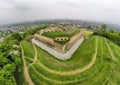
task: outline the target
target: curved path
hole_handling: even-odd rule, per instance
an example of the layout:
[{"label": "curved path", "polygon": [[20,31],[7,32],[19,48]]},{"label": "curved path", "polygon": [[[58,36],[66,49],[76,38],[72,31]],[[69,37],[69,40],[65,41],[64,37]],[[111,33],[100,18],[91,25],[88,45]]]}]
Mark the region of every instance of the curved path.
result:
[{"label": "curved path", "polygon": [[115,57],[109,45],[108,44],[107,40],[106,39],[105,37],[106,44],[109,51],[110,55],[114,61],[116,61],[115,58]]},{"label": "curved path", "polygon": [[[119,65],[120,65],[117,61],[115,56],[109,44],[108,43],[106,38],[104,38],[109,52],[110,56],[111,56],[113,61],[117,63]],[[103,84],[104,85],[106,85],[104,84],[108,81],[107,78],[109,77],[106,77],[106,79]]]},{"label": "curved path", "polygon": [[[83,72],[88,69],[92,66],[93,66],[93,65],[95,62],[97,53],[98,43],[98,38],[97,36],[96,42],[96,46],[95,53],[93,57],[91,62],[87,65],[84,67],[83,68],[71,71],[63,71],[65,72],[61,71],[56,71],[49,68],[45,66],[41,63],[38,62],[38,65],[47,71],[53,73],[60,75],[73,75]],[[36,52],[36,49],[35,50]]]},{"label": "curved path", "polygon": [[114,54],[109,44],[108,43],[106,38],[105,37],[106,44],[108,48],[110,55],[111,56],[113,61],[117,63],[119,66],[120,64],[120,63],[117,62],[119,62],[115,55]]},{"label": "curved path", "polygon": [[35,53],[33,63],[32,63],[28,65],[28,70],[30,67],[31,66],[37,62],[37,50],[34,44],[32,42],[32,44],[34,48]]},{"label": "curved path", "polygon": [[[95,62],[97,53],[98,43],[98,37],[96,40],[96,46],[95,53],[93,57],[91,62],[87,65],[81,69],[79,69],[71,71],[66,71],[64,72],[60,71],[56,71],[49,68],[40,63],[38,63],[42,68],[49,72],[61,75],[65,76],[63,75],[74,75],[85,71],[91,67],[91,65],[92,67]],[[25,78],[28,83],[28,85],[35,85],[31,79],[29,73],[28,68],[29,70],[29,67],[36,63],[37,63],[37,50],[34,44],[33,45],[35,53],[35,54],[34,58],[33,63],[32,63],[27,67],[25,59],[23,47],[22,46],[20,42],[21,52],[22,50],[22,56],[24,67],[24,74]],[[62,81],[52,80],[55,82],[64,83]],[[43,75],[41,76],[45,77],[45,79],[49,80],[49,78],[48,78]],[[66,81],[66,83],[69,82],[73,82],[71,81]],[[34,71],[38,73],[39,76],[40,74],[36,71]]]},{"label": "curved path", "polygon": [[20,43],[21,50],[22,54],[22,58],[24,67],[24,72],[25,80],[27,81],[28,85],[35,85],[31,79],[29,73],[28,68],[26,64],[24,53],[24,52],[21,42]]}]

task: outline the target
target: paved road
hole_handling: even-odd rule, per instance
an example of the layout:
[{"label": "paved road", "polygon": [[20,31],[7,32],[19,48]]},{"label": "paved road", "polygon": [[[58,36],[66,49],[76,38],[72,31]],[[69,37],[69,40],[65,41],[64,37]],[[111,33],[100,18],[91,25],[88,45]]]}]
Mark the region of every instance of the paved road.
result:
[{"label": "paved road", "polygon": [[31,39],[32,42],[41,48],[45,50],[52,55],[57,58],[61,60],[65,60],[70,59],[73,54],[78,48],[84,40],[83,36],[82,38],[79,39],[69,50],[65,53],[64,54],[57,51],[49,47],[43,43],[35,39],[36,38]]}]

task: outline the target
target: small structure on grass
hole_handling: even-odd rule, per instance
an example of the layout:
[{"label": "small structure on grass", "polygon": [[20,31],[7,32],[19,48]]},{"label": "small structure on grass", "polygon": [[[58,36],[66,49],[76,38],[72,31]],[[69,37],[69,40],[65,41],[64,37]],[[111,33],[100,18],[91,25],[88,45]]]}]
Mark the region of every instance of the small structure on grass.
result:
[{"label": "small structure on grass", "polygon": [[40,30],[39,34],[35,34],[34,37],[36,39],[42,42],[48,46],[60,52],[64,53],[72,47],[82,36],[82,34],[79,29],[74,29],[74,31],[69,33],[68,35],[67,30],[68,30],[68,33],[71,29],[70,30],[68,29],[64,30],[64,29],[57,27],[50,27],[45,29]]}]

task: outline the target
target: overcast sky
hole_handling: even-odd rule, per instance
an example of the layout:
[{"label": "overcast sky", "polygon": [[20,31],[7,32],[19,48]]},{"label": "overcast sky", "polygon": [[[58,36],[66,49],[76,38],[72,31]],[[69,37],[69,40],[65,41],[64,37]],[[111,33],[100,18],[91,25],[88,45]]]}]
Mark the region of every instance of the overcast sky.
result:
[{"label": "overcast sky", "polygon": [[0,24],[4,24],[17,22],[33,20],[48,19],[78,19],[94,21],[107,22],[120,25],[120,0],[0,0]]}]

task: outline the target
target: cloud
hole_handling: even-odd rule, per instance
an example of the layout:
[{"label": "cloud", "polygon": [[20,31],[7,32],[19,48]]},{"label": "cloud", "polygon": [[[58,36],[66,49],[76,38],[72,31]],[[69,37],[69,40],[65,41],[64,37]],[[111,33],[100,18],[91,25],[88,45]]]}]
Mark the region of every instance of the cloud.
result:
[{"label": "cloud", "polygon": [[64,0],[66,1],[60,0],[56,2],[58,3],[56,4],[67,5],[65,6],[75,7],[79,7],[81,5],[74,3],[76,2],[70,1],[68,1]]},{"label": "cloud", "polygon": [[12,6],[12,4],[8,3],[3,2],[5,1],[0,1],[0,9],[5,9],[3,10],[11,8]]},{"label": "cloud", "polygon": [[[6,9],[10,9],[11,7],[11,10],[23,11],[27,11],[32,10],[32,3],[30,3],[26,0],[27,1],[19,0],[1,0],[0,4],[0,8]],[[26,5],[26,3],[27,3],[27,4]]]},{"label": "cloud", "polygon": [[81,19],[98,21],[102,21],[111,23],[115,23],[120,24],[120,5],[119,6],[120,2],[119,0],[0,0],[0,20],[1,24],[4,23],[17,22],[21,21],[25,21],[39,19],[53,19],[57,18],[64,19],[68,18],[69,19]]},{"label": "cloud", "polygon": [[24,4],[14,4],[14,8],[19,11],[23,11],[21,12],[25,11],[29,11],[33,9],[32,8],[31,6],[27,6]]}]

